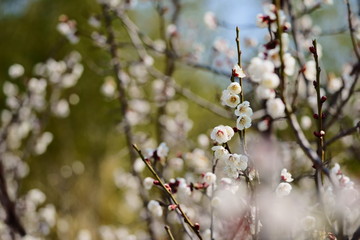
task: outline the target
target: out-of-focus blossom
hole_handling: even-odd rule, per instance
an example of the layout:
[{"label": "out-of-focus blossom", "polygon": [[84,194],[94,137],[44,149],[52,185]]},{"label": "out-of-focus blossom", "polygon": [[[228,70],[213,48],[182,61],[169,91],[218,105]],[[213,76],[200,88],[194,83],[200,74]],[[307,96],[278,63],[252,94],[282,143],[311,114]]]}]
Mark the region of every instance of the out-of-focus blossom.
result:
[{"label": "out-of-focus blossom", "polygon": [[280,98],[277,98],[273,99],[269,99],[266,103],[266,109],[268,114],[274,119],[279,118],[284,116],[285,112],[285,106],[283,102]]},{"label": "out-of-focus blossom", "polygon": [[306,62],[305,66],[305,70],[304,72],[305,76],[307,79],[307,80],[311,81],[315,81],[316,79],[316,64],[314,60],[309,60],[311,61]]},{"label": "out-of-focus blossom", "polygon": [[286,168],[284,168],[283,170],[282,168],[281,175],[281,180],[287,182],[291,182],[295,179],[293,179],[291,173],[288,172]]},{"label": "out-of-focus blossom", "polygon": [[270,89],[274,89],[278,87],[280,83],[280,80],[277,74],[269,72],[267,72],[263,74],[261,82],[261,85],[265,87]]},{"label": "out-of-focus blossom", "polygon": [[206,172],[203,178],[203,180],[204,182],[210,185],[215,183],[216,181],[216,176],[215,174],[211,172]]},{"label": "out-of-focus blossom", "polygon": [[275,98],[275,91],[272,89],[267,88],[261,85],[259,85],[256,89],[256,97],[261,100],[263,100]]},{"label": "out-of-focus blossom", "polygon": [[117,88],[115,80],[111,77],[107,77],[101,87],[101,93],[106,97],[110,98],[114,98],[116,94],[117,90]]},{"label": "out-of-focus blossom", "polygon": [[161,159],[163,159],[167,157],[169,150],[169,149],[165,142],[162,142],[158,147],[156,151],[157,151],[157,156]]},{"label": "out-of-focus blossom", "polygon": [[313,216],[307,216],[302,219],[301,220],[301,225],[304,230],[307,231],[313,230],[315,226],[316,220]]},{"label": "out-of-focus blossom", "polygon": [[252,81],[257,82],[261,82],[265,73],[273,73],[275,68],[274,64],[271,61],[267,60],[262,60],[261,58],[257,57],[253,58],[252,58],[249,66],[248,67],[248,72]]},{"label": "out-of-focus blossom", "polygon": [[280,197],[284,197],[290,194],[291,190],[292,190],[292,186],[288,183],[287,182],[284,182],[280,183],[276,189],[276,195]]},{"label": "out-of-focus blossom", "polygon": [[16,63],[16,64],[11,65],[9,68],[8,73],[10,77],[14,79],[23,76],[23,75],[25,71],[24,67],[21,65]]},{"label": "out-of-focus blossom", "polygon": [[143,184],[145,189],[149,190],[151,189],[153,185],[154,179],[150,177],[146,177],[143,181]]},{"label": "out-of-focus blossom", "polygon": [[218,25],[216,16],[215,15],[213,12],[206,12],[204,16],[204,21],[206,25],[208,28],[213,30],[217,28]]},{"label": "out-of-focus blossom", "polygon": [[52,106],[52,111],[56,117],[64,118],[68,116],[70,112],[70,110],[68,102],[66,99],[62,99],[60,100]]}]

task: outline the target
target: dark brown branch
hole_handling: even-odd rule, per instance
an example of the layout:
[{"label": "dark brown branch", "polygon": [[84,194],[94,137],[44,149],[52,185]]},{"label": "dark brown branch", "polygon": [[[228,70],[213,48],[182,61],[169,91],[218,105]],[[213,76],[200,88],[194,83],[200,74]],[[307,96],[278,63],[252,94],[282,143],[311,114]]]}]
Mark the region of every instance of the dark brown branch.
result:
[{"label": "dark brown branch", "polygon": [[330,140],[326,141],[325,145],[326,147],[331,144],[344,137],[350,135],[354,133],[360,129],[360,120],[354,127],[341,131],[341,132],[332,138]]},{"label": "dark brown branch", "polygon": [[5,174],[5,170],[3,166],[2,159],[0,159],[0,201],[6,213],[6,217],[5,222],[10,228],[10,229],[16,233],[20,234],[21,236],[25,236],[26,232],[18,217],[16,213],[15,204],[10,198],[8,194],[6,180],[4,174]]}]

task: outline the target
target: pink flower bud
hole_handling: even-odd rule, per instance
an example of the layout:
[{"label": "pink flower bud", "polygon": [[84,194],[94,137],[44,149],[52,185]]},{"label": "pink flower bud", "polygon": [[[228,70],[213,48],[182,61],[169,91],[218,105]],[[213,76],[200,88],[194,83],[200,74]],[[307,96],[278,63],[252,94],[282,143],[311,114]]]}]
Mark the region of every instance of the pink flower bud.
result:
[{"label": "pink flower bud", "polygon": [[172,204],[168,206],[168,210],[171,211],[175,210],[178,206],[179,205],[174,204]]}]

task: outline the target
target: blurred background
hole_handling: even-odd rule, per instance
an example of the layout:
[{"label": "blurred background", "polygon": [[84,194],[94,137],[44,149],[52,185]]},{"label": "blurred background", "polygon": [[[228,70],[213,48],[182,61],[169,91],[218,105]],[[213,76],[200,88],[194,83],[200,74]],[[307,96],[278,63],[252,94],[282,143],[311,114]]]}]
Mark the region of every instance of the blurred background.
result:
[{"label": "blurred background", "polygon": [[[71,106],[69,116],[65,118],[49,117],[45,130],[53,133],[54,137],[46,152],[39,156],[30,156],[26,161],[30,168],[29,174],[21,182],[18,195],[26,194],[30,189],[38,189],[46,194],[46,202],[54,204],[57,210],[58,224],[57,229],[51,231],[48,239],[75,239],[82,230],[90,231],[96,240],[97,229],[102,225],[125,226],[130,229],[135,228],[142,224],[135,210],[123,206],[130,201],[116,185],[116,171],[120,169],[130,170],[130,165],[120,124],[121,118],[119,103],[116,98],[106,98],[101,90],[106,78],[112,75],[109,53],[94,43],[93,36],[94,27],[89,24],[89,18],[98,18],[101,14],[101,8],[95,0],[74,0],[70,1],[56,0],[0,0],[0,86],[6,81],[17,82],[9,78],[8,69],[13,63],[19,63],[25,67],[24,80],[33,76],[33,67],[40,62],[45,62],[50,58],[57,60],[62,59],[75,49],[81,54],[84,71],[76,86],[61,92],[64,99],[78,99],[78,103]],[[219,97],[223,88],[227,86],[231,68],[235,61],[235,25],[241,28],[241,41],[245,66],[256,53],[258,48],[263,41],[268,30],[256,28],[256,15],[262,11],[262,1],[208,0],[182,0],[181,14],[178,21],[180,35],[178,43],[183,52],[192,52],[197,45],[201,50],[201,55],[195,61],[221,73],[192,67],[182,62],[178,63],[174,74],[178,84],[186,86],[198,95],[219,106]],[[318,38],[323,50],[322,65],[330,72],[338,74],[342,71],[344,63],[354,61],[348,34],[345,4],[335,0],[333,5],[327,5],[308,15],[321,31]],[[129,16],[138,26],[141,32],[147,34],[153,39],[160,38],[159,27],[159,19],[152,1],[133,1],[128,11]],[[189,117],[192,121],[192,127],[187,136],[188,141],[197,142],[199,133],[208,135],[211,128],[220,123],[224,124],[232,122],[193,104],[189,104]],[[72,44],[57,31],[59,17],[64,14],[76,21],[79,40],[77,44]],[[230,49],[227,57],[214,55],[214,42],[221,40]],[[204,15],[211,10],[217,18],[219,26],[211,30],[204,21]],[[126,44],[130,40],[121,24],[115,23],[117,33],[116,38],[119,42]],[[359,172],[360,159],[358,155],[356,159],[348,159],[349,170],[355,175]],[[150,135],[155,133],[153,118],[149,118],[148,123],[139,127]],[[164,66],[164,58],[155,57],[155,66],[161,70]],[[5,94],[0,92],[0,107],[5,109]],[[131,56],[133,49],[121,51],[120,56]],[[353,12],[358,13],[357,2],[352,0]],[[180,147],[179,150],[173,150],[173,155],[185,148]],[[99,32],[104,33],[101,26]],[[180,95],[175,98],[184,99]]]}]

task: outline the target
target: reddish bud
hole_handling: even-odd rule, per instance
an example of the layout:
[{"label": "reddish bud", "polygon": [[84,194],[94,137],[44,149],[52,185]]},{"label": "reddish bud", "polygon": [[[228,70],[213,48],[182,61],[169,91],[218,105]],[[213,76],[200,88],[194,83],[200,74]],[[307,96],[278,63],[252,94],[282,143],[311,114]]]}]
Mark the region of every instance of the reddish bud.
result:
[{"label": "reddish bud", "polygon": [[153,183],[155,185],[160,185],[160,182],[158,180],[154,180]]},{"label": "reddish bud", "polygon": [[299,73],[304,73],[306,70],[306,66],[303,66],[299,71]]},{"label": "reddish bud", "polygon": [[312,54],[316,54],[316,50],[314,46],[310,46],[309,49],[309,50]]},{"label": "reddish bud", "polygon": [[314,136],[319,137],[321,137],[320,133],[316,131],[313,132]]},{"label": "reddish bud", "polygon": [[316,81],[313,81],[313,85],[315,88],[316,90],[318,85]]},{"label": "reddish bud", "polygon": [[326,96],[322,96],[321,98],[321,102],[324,103],[327,99],[327,97]]},{"label": "reddish bud", "polygon": [[170,192],[171,192],[171,188],[169,184],[164,184],[165,188]]},{"label": "reddish bud", "polygon": [[314,113],[316,114],[313,114],[313,118],[316,119],[320,118],[319,117],[318,114]]},{"label": "reddish bud", "polygon": [[172,204],[168,206],[168,210],[171,211],[175,210],[178,206],[179,205],[174,204]]},{"label": "reddish bud", "polygon": [[146,158],[145,160],[150,166],[151,164],[151,160],[150,162],[149,158]]},{"label": "reddish bud", "polygon": [[264,47],[268,50],[275,49],[278,44],[278,40],[274,39],[276,40],[273,40],[264,45]]},{"label": "reddish bud", "polygon": [[322,119],[325,119],[326,117],[326,113],[322,113]]},{"label": "reddish bud", "polygon": [[194,226],[195,230],[198,231],[200,230],[200,226],[199,223],[195,223]]},{"label": "reddish bud", "polygon": [[235,133],[238,132],[238,128],[234,127],[233,126],[233,130]]}]

